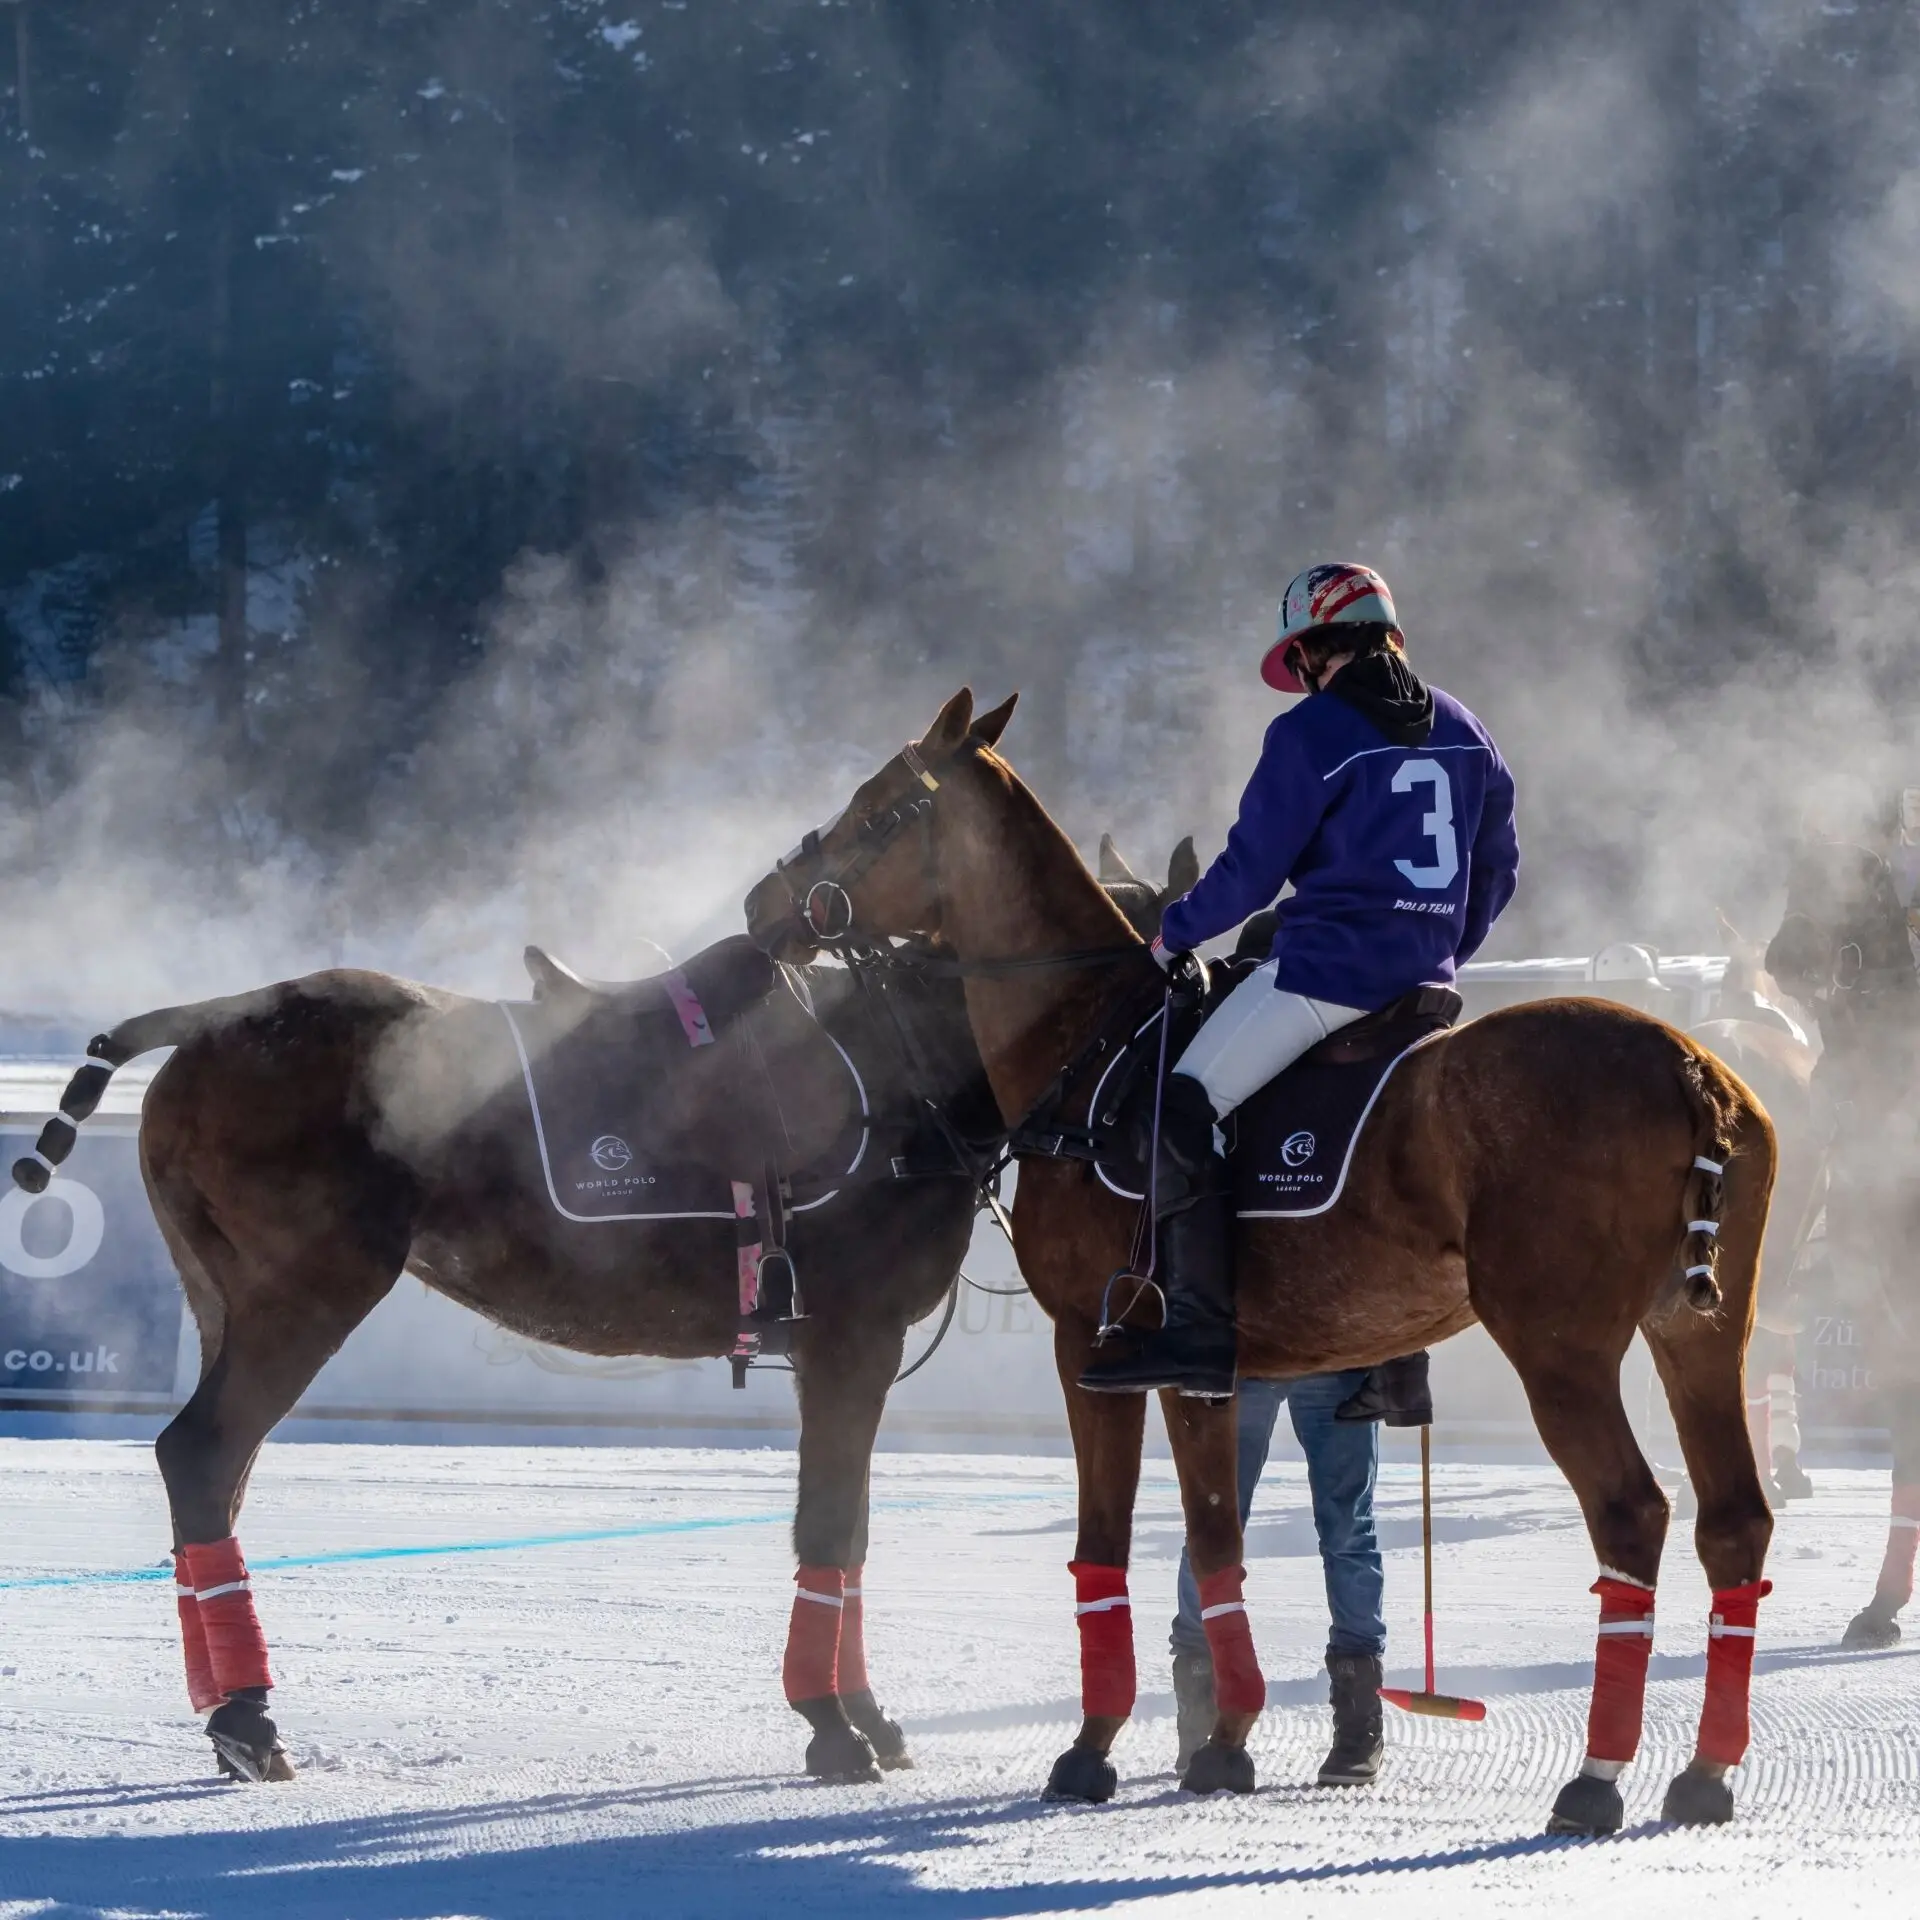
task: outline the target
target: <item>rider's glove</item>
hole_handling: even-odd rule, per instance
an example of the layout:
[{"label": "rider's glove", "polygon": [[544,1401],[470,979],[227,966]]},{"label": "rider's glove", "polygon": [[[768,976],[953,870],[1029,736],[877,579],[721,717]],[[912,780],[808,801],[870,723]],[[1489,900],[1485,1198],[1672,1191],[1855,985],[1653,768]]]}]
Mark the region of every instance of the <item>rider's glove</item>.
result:
[{"label": "rider's glove", "polygon": [[1209,974],[1205,963],[1195,952],[1184,950],[1170,950],[1157,935],[1150,944],[1150,951],[1157,964],[1166,972],[1176,992],[1184,990],[1195,993],[1204,998],[1209,986]]}]

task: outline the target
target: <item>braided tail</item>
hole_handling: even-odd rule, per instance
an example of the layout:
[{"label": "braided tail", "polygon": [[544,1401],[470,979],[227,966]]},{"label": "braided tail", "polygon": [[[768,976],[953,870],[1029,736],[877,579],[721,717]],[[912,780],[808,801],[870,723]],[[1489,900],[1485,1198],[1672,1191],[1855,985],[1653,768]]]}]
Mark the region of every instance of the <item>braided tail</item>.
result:
[{"label": "braided tail", "polygon": [[1726,1172],[1734,1151],[1735,1087],[1724,1084],[1724,1076],[1716,1061],[1702,1050],[1687,1061],[1684,1077],[1699,1123],[1696,1151],[1690,1172],[1681,1292],[1689,1308],[1705,1316],[1717,1312],[1724,1302],[1718,1274],[1719,1238],[1725,1203]]},{"label": "braided tail", "polygon": [[1724,1177],[1732,1145],[1717,1137],[1711,1154],[1697,1154],[1693,1162],[1695,1177],[1685,1244],[1684,1295],[1688,1305],[1701,1314],[1712,1314],[1722,1305],[1722,1292],[1717,1273],[1718,1237],[1724,1202]]},{"label": "braided tail", "polygon": [[161,1046],[179,1044],[205,1027],[207,1014],[221,1003],[163,1009],[137,1017],[89,1041],[86,1062],[75,1072],[61,1096],[58,1113],[45,1124],[31,1154],[14,1162],[11,1171],[15,1186],[31,1194],[43,1193],[76,1144],[79,1127],[95,1113],[114,1072],[138,1055]]}]

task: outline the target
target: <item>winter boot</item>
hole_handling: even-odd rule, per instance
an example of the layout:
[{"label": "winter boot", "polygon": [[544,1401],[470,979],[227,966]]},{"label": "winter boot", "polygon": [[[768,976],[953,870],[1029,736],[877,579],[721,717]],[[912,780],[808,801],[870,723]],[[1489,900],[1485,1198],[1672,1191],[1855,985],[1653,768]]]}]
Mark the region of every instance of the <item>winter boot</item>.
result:
[{"label": "winter boot", "polygon": [[1420,1427],[1432,1425],[1433,1407],[1429,1385],[1429,1352],[1425,1350],[1389,1361],[1372,1369],[1359,1390],[1336,1409],[1335,1420],[1343,1422],[1383,1421],[1388,1427]]},{"label": "winter boot", "polygon": [[1775,1486],[1783,1500],[1806,1499],[1811,1497],[1814,1491],[1813,1484],[1802,1468],[1796,1452],[1784,1446],[1776,1446],[1772,1451],[1772,1476]]},{"label": "winter boot", "polygon": [[1173,1655],[1172,1672],[1176,1707],[1177,1773],[1183,1777],[1194,1754],[1209,1741],[1218,1714],[1211,1653],[1204,1651],[1178,1652]]},{"label": "winter boot", "polygon": [[1333,1744],[1317,1776],[1321,1786],[1368,1785],[1376,1780],[1384,1753],[1383,1712],[1380,1693],[1383,1676],[1382,1660],[1372,1655],[1341,1652],[1330,1649],[1326,1656],[1334,1723]]},{"label": "winter boot", "polygon": [[1234,1315],[1232,1251],[1233,1195],[1225,1158],[1214,1146],[1215,1115],[1205,1088],[1188,1075],[1171,1075],[1163,1094],[1156,1174],[1157,1275],[1167,1303],[1161,1329],[1112,1335],[1079,1378],[1081,1388],[1098,1392],[1137,1392],[1173,1387],[1191,1397],[1225,1399],[1234,1392],[1237,1349]]}]

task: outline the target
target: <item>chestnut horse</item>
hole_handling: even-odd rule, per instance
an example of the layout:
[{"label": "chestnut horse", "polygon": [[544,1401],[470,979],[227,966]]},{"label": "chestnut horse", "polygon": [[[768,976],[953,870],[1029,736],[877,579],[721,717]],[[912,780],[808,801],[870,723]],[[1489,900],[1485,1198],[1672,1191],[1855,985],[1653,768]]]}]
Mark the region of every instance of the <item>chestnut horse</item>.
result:
[{"label": "chestnut horse", "polygon": [[[551,1201],[513,1037],[497,1005],[372,972],[335,971],[129,1020],[96,1042],[61,1104],[76,1118],[91,1112],[111,1067],[155,1047],[174,1046],[145,1097],[139,1145],[146,1186],[200,1332],[201,1380],[155,1448],[171,1509],[189,1690],[225,1771],[248,1779],[289,1778],[292,1770],[266,1705],[272,1675],[234,1531],[259,1445],[404,1271],[521,1336],[591,1354],[721,1358],[739,1333],[735,1223],[711,1218],[575,1223]],[[808,1316],[794,1323],[792,1357],[801,1419],[794,1543],[801,1566],[784,1668],[787,1698],[813,1727],[807,1770],[830,1779],[878,1779],[877,1767],[911,1765],[902,1733],[878,1708],[866,1674],[861,1596],[871,1452],[907,1330],[953,1288],[974,1224],[975,1181],[956,1172],[856,1183],[819,1211],[795,1212],[788,1237]],[[899,1040],[845,973],[830,968],[812,981],[821,1021],[860,1068],[878,1127],[914,1113],[924,1093],[995,1120],[956,988],[940,981],[910,994],[920,1073],[935,1084],[907,1089]],[[708,1077],[679,1088],[671,1127],[724,1132],[735,1088],[703,1064],[723,1054],[717,1045],[689,1056]],[[71,1128],[56,1120],[15,1177],[37,1188],[73,1144]],[[794,1113],[846,1097],[840,1080],[782,1086]]]},{"label": "chestnut horse", "polygon": [[[1745,1754],[1755,1621],[1772,1521],[1745,1428],[1742,1373],[1776,1152],[1761,1106],[1708,1052],[1661,1022],[1611,1003],[1560,999],[1495,1012],[1416,1051],[1385,1084],[1340,1200],[1321,1217],[1247,1225],[1237,1250],[1241,1369],[1252,1377],[1282,1377],[1372,1365],[1483,1322],[1521,1375],[1543,1440],[1578,1495],[1600,1565],[1601,1622],[1586,1764],[1555,1802],[1555,1828],[1608,1832],[1623,1819],[1617,1777],[1637,1749],[1667,1503],[1635,1441],[1620,1398],[1619,1365],[1637,1326],[1653,1349],[1700,1502],[1695,1541],[1715,1594],[1697,1755],[1667,1789],[1666,1817],[1699,1823],[1731,1817],[1729,1771]],[[1160,973],[1059,828],[995,749],[1015,703],[976,717],[966,689],[747,898],[748,929],[767,950],[793,959],[843,940],[853,964],[897,965],[880,944],[912,933],[936,937],[964,985],[968,1013],[1004,1122],[1084,1115],[1097,1050],[1163,996]],[[1134,1703],[1134,1665],[1125,1578],[1144,1427],[1144,1397],[1087,1394],[1075,1385],[1100,1328],[1107,1279],[1130,1266],[1137,1215],[1081,1162],[1022,1157],[1014,1218],[1017,1253],[1034,1295],[1052,1319],[1080,1481],[1076,1573],[1084,1720],[1048,1784],[1054,1796],[1103,1801],[1117,1784],[1108,1754]],[[1201,1580],[1219,1684],[1219,1716],[1182,1785],[1252,1790],[1246,1739],[1265,1697],[1242,1602],[1233,1405],[1162,1395],[1194,1566]]]},{"label": "chestnut horse", "polygon": [[1825,1048],[1814,1081],[1832,1132],[1826,1242],[1833,1303],[1867,1329],[1874,1370],[1873,1397],[1892,1443],[1892,1493],[1888,1535],[1874,1594],[1847,1626],[1844,1646],[1881,1649],[1900,1641],[1899,1613],[1912,1597],[1920,1518],[1920,1287],[1915,1287],[1920,1217],[1920,982],[1908,936],[1908,919],[1885,861],[1869,848],[1817,842],[1801,847],[1791,866],[1783,921],[1767,951],[1767,968],[1819,1021]]}]

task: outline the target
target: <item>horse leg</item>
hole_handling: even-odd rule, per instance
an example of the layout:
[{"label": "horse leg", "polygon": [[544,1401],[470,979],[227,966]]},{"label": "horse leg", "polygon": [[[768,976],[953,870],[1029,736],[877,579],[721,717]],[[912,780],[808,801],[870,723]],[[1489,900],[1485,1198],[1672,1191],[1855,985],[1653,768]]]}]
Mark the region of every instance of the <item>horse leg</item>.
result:
[{"label": "horse leg", "polygon": [[783,1672],[787,1700],[815,1730],[804,1761],[810,1776],[835,1781],[877,1781],[880,1769],[912,1766],[902,1731],[877,1705],[867,1677],[864,1644],[864,1581],[871,1461],[877,1430],[903,1348],[904,1334],[896,1327],[889,1336],[836,1325],[829,1339],[809,1325],[794,1358],[801,1416],[799,1479],[794,1535],[799,1564]]},{"label": "horse leg", "polygon": [[[1127,1569],[1144,1431],[1145,1394],[1089,1394],[1077,1384],[1093,1353],[1095,1329],[1089,1321],[1063,1314],[1055,1321],[1055,1354],[1066,1400],[1078,1479],[1078,1522],[1073,1572],[1080,1643],[1083,1721],[1074,1743],[1054,1762],[1045,1796],[1100,1803],[1113,1797],[1118,1775],[1108,1756],[1135,1703],[1136,1676]],[[1227,1483],[1231,1503],[1231,1463]]]},{"label": "horse leg", "polygon": [[1182,1495],[1190,1561],[1199,1588],[1202,1621],[1214,1669],[1216,1712],[1210,1739],[1192,1755],[1180,1785],[1196,1794],[1222,1790],[1251,1794],[1257,1779],[1245,1742],[1265,1703],[1265,1683],[1258,1664],[1244,1600],[1243,1534],[1237,1488],[1237,1401],[1202,1401],[1164,1390],[1160,1396]]},{"label": "horse leg", "polygon": [[1661,1818],[1688,1824],[1720,1824],[1732,1819],[1733,1799],[1727,1776],[1744,1757],[1749,1741],[1749,1695],[1759,1600],[1771,1589],[1762,1575],[1774,1520],[1746,1431],[1743,1384],[1744,1330],[1740,1317],[1726,1311],[1707,1319],[1680,1308],[1649,1322],[1644,1330],[1666,1388],[1698,1506],[1694,1544],[1712,1587],[1705,1694],[1694,1759],[1669,1785]]},{"label": "horse leg", "polygon": [[1850,1622],[1841,1644],[1850,1649],[1883,1649],[1897,1644],[1901,1636],[1897,1615],[1912,1596],[1916,1553],[1920,1545],[1920,1392],[1913,1383],[1902,1381],[1887,1396],[1893,1452],[1891,1513],[1888,1536],[1873,1598]]},{"label": "horse leg", "polygon": [[[1556,1798],[1547,1831],[1588,1834],[1618,1831],[1625,1811],[1617,1780],[1638,1749],[1651,1640],[1654,1594],[1668,1519],[1667,1503],[1633,1435],[1619,1393],[1619,1354],[1566,1356],[1541,1365],[1523,1351],[1509,1354],[1519,1366],[1541,1439],[1578,1497],[1600,1568],[1595,1587],[1601,1606],[1586,1755],[1581,1770]],[[1751,1461],[1743,1429],[1740,1444]]]},{"label": "horse leg", "polygon": [[[156,1441],[156,1456],[168,1495],[175,1544],[176,1592],[192,1706],[211,1713],[206,1728],[222,1772],[243,1780],[286,1780],[294,1774],[266,1704],[274,1681],[235,1528],[258,1447],[345,1338],[392,1286],[401,1256],[387,1264],[368,1254],[321,1255],[304,1250],[269,1267],[242,1256],[197,1203],[169,1206],[164,1187],[156,1187],[157,1212],[184,1276],[190,1272],[203,1339],[217,1326],[218,1350],[204,1356],[196,1392]],[[220,1303],[217,1314],[207,1311],[209,1295]]]}]

